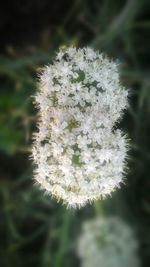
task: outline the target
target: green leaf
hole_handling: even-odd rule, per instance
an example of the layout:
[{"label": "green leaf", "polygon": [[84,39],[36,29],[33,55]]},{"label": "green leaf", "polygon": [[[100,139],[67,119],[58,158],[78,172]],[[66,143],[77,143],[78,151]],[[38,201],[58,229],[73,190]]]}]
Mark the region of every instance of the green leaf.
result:
[{"label": "green leaf", "polygon": [[1,129],[0,136],[0,150],[1,150],[10,155],[13,155],[15,152],[17,148],[20,144],[23,138],[23,134],[18,130],[13,129],[6,126]]}]

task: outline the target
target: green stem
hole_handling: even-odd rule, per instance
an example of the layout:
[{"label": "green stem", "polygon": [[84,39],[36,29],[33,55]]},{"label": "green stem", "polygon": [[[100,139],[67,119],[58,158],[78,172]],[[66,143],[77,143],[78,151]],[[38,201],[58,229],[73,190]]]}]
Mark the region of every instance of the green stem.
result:
[{"label": "green stem", "polygon": [[96,202],[95,200],[94,206],[95,212],[97,216],[101,216],[103,214],[102,205],[100,201],[98,199]]},{"label": "green stem", "polygon": [[61,267],[63,262],[64,254],[65,256],[68,241],[69,229],[71,219],[72,211],[70,210],[66,210],[64,215],[62,228],[61,230],[59,246],[58,250],[56,254],[55,265],[55,267]]}]

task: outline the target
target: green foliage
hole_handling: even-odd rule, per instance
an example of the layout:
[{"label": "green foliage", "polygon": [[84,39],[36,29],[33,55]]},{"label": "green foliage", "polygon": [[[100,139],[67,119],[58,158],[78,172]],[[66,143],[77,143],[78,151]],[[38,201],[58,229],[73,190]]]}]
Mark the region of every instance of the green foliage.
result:
[{"label": "green foliage", "polygon": [[[104,212],[116,214],[130,221],[137,230],[141,248],[140,253],[144,267],[150,267],[150,248],[149,243],[150,231],[149,227],[150,211],[149,188],[150,142],[149,134],[150,126],[150,73],[148,72],[149,60],[148,61],[150,43],[146,37],[150,27],[150,23],[146,16],[148,4],[146,0],[142,1],[130,0],[126,2],[118,1],[103,1],[95,0],[93,1],[73,1],[62,22],[56,26],[57,33],[49,37],[44,49],[38,44],[34,47],[34,51],[29,54],[25,50],[19,55],[16,47],[13,54],[1,53],[0,58],[0,81],[1,85],[0,96],[0,158],[1,162],[0,187],[0,213],[1,217],[0,224],[0,266],[5,267],[35,266],[40,267],[75,267],[80,266],[75,250],[77,237],[83,220],[101,213],[101,205],[98,201],[94,207],[88,206],[80,211],[74,212],[61,205],[36,187],[33,182],[32,166],[29,156],[32,141],[31,140],[32,133],[35,129],[36,114],[32,104],[36,86],[36,73],[42,65],[50,62],[55,50],[61,45],[74,44],[78,46],[90,45],[108,53],[112,57],[117,58],[123,63],[122,70],[122,82],[131,89],[130,106],[123,120],[119,125],[125,129],[131,140],[131,146],[128,173],[125,186],[110,198],[104,201]],[[79,165],[78,158],[74,158],[75,163]],[[82,72],[79,77],[84,79]]]},{"label": "green foliage", "polygon": [[11,128],[6,126],[5,128],[5,126],[1,129],[0,138],[0,149],[4,151],[6,153],[12,155],[14,154],[18,146],[22,143],[23,135],[23,134],[12,127]]}]

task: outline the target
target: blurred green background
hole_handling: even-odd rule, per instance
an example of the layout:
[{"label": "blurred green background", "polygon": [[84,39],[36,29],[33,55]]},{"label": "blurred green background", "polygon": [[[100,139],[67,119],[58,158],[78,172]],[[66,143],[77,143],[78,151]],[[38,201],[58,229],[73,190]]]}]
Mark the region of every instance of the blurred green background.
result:
[{"label": "blurred green background", "polygon": [[[0,4],[0,124],[0,267],[24,267],[28,266],[45,267],[76,267],[81,266],[76,251],[76,239],[79,235],[82,224],[85,220],[96,216],[97,211],[101,209],[107,214],[115,214],[131,224],[136,231],[140,246],[139,254],[143,267],[150,267],[150,126],[150,35],[150,4],[149,0],[130,0],[126,1],[116,0],[57,0],[53,1],[43,0],[28,0],[24,1],[16,0],[12,1],[2,0]],[[34,184],[32,172],[32,163],[29,159],[32,133],[35,129],[35,117],[36,111],[33,106],[31,96],[35,94],[36,88],[37,72],[39,68],[50,61],[55,52],[61,45],[73,45],[80,47],[88,45],[105,52],[113,58],[117,58],[122,64],[122,81],[126,87],[131,88],[130,101],[130,106],[119,126],[127,132],[131,141],[131,147],[128,164],[129,170],[125,184],[115,193],[105,201],[99,203],[95,206],[88,205],[79,211],[68,210],[63,206],[44,194]]]}]

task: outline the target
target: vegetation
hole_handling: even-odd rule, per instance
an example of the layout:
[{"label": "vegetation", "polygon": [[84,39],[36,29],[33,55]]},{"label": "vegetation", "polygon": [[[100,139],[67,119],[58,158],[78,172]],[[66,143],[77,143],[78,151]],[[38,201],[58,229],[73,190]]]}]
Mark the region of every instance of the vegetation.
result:
[{"label": "vegetation", "polygon": [[[76,239],[80,232],[82,222],[101,213],[102,208],[105,214],[116,214],[129,223],[137,230],[137,234],[140,245],[140,255],[143,267],[150,267],[150,200],[149,196],[150,186],[150,140],[149,136],[150,124],[150,92],[149,53],[150,41],[147,34],[150,29],[150,21],[148,15],[149,0],[130,0],[126,1],[100,0],[55,1],[54,5],[48,1],[27,1],[21,6],[17,0],[12,8],[11,4],[6,7],[6,3],[2,3],[0,32],[3,39],[0,46],[0,80],[1,84],[0,95],[0,159],[1,163],[0,182],[0,213],[1,217],[0,224],[0,267],[24,267],[28,266],[47,267],[76,267],[81,265],[76,254]],[[32,140],[31,139],[32,133],[35,129],[36,113],[32,103],[36,88],[37,72],[43,65],[49,62],[59,46],[72,44],[78,46],[84,46],[88,45],[105,52],[111,57],[116,58],[122,63],[122,78],[124,85],[131,89],[130,106],[123,119],[118,125],[127,132],[131,140],[131,144],[129,164],[129,170],[125,185],[106,200],[93,206],[88,205],[84,208],[78,211],[69,210],[44,193],[34,184],[32,172],[33,170],[32,163],[29,159]]]}]

